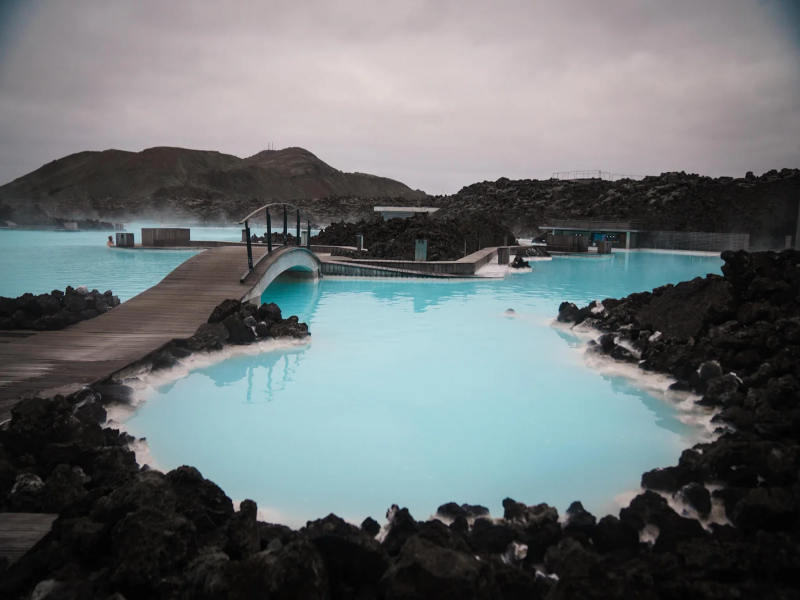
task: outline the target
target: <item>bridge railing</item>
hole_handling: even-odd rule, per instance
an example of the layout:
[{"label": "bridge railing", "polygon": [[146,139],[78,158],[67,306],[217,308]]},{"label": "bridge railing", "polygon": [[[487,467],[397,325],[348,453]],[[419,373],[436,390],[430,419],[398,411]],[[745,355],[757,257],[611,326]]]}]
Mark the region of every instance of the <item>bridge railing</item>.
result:
[{"label": "bridge railing", "polygon": [[282,246],[286,244],[286,238],[288,234],[288,206],[296,210],[296,245],[301,246],[301,216],[306,219],[307,229],[307,235],[306,246],[310,251],[311,241],[311,218],[297,206],[289,203],[271,203],[256,209],[238,223],[244,224],[247,244],[248,270],[252,271],[254,267],[252,255],[252,237],[250,233],[249,221],[253,219],[264,210],[266,216],[267,232],[268,255],[273,252],[272,233],[272,228],[270,208],[278,206],[281,206],[283,210],[283,235],[284,237]]}]

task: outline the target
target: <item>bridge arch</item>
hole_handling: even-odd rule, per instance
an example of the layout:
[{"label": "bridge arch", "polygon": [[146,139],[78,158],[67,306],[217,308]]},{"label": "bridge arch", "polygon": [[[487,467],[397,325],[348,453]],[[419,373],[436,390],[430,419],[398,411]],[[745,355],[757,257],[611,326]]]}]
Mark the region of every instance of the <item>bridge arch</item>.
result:
[{"label": "bridge arch", "polygon": [[295,273],[302,277],[317,278],[321,277],[321,261],[313,252],[306,248],[298,246],[284,246],[262,256],[252,270],[248,270],[242,277],[241,282],[250,286],[249,290],[242,296],[241,301],[250,301],[259,306],[262,294],[272,282],[281,274],[287,272]]}]

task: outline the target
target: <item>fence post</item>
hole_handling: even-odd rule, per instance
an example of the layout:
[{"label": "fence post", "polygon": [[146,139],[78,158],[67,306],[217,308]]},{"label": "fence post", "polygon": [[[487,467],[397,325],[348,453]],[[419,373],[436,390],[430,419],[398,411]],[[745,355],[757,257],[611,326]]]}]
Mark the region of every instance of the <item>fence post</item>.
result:
[{"label": "fence post", "polygon": [[297,238],[296,245],[299,246],[301,245],[300,224],[300,211],[301,210],[297,209],[296,214],[296,228]]},{"label": "fence post", "polygon": [[269,211],[269,209],[266,209],[267,230],[268,252],[270,254],[273,250],[272,244],[271,217]]},{"label": "fence post", "polygon": [[252,272],[253,268],[252,247],[250,230],[248,221],[246,219],[245,224],[245,228],[247,239],[247,247],[248,269]]},{"label": "fence post", "polygon": [[288,233],[288,219],[287,208],[286,204],[283,204],[283,226],[284,246],[286,242],[286,237]]}]

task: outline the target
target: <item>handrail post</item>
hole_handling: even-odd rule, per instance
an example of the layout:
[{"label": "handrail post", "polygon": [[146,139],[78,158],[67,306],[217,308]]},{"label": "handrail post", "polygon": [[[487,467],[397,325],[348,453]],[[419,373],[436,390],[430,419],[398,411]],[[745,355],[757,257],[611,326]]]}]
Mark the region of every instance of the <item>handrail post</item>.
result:
[{"label": "handrail post", "polygon": [[268,252],[269,253],[273,252],[272,244],[271,217],[268,209],[266,209],[267,232]]},{"label": "handrail post", "polygon": [[251,272],[253,269],[252,244],[249,225],[248,221],[246,219],[245,224],[245,229],[247,241],[247,248],[248,268]]},{"label": "handrail post", "polygon": [[283,205],[283,227],[284,245],[286,242],[286,237],[288,233],[288,218],[287,207],[285,203]]},{"label": "handrail post", "polygon": [[301,245],[300,234],[300,230],[301,226],[300,221],[300,211],[301,210],[297,209],[296,216],[296,235],[297,233],[296,245],[299,246]]},{"label": "handrail post", "polygon": [[307,249],[309,249],[310,251],[311,245],[311,230],[310,221],[307,217],[307,233],[308,231],[307,238]]}]

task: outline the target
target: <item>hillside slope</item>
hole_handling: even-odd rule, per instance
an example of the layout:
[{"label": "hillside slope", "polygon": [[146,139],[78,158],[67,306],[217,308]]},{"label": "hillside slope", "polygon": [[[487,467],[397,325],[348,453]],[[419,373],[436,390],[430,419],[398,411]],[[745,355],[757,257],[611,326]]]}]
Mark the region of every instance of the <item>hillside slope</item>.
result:
[{"label": "hillside slope", "polygon": [[0,201],[13,207],[37,203],[50,214],[65,216],[79,215],[121,218],[143,216],[183,216],[195,214],[194,206],[200,205],[206,213],[238,217],[254,201],[298,200],[337,195],[415,199],[426,195],[392,179],[359,173],[344,173],[330,166],[303,148],[289,148],[277,151],[267,150],[245,159],[216,152],[157,146],[140,152],[113,150],[77,153],[49,163],[31,173],[0,187]]},{"label": "hillside slope", "polygon": [[548,225],[553,219],[642,220],[648,223],[648,228],[665,230],[751,233],[751,244],[782,248],[784,236],[795,234],[800,198],[800,170],[796,169],[771,170],[758,177],[749,172],[746,178],[722,177],[718,178],[675,172],[647,177],[640,181],[626,179],[617,181],[594,180],[587,182],[552,180],[510,180],[502,177],[495,182],[484,181],[462,188],[456,195],[430,198],[429,204],[442,207],[442,214],[461,215],[472,213],[486,213],[522,236],[536,232],[539,225]]}]

